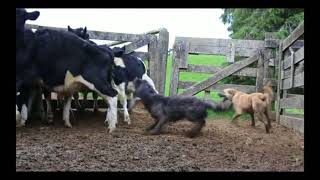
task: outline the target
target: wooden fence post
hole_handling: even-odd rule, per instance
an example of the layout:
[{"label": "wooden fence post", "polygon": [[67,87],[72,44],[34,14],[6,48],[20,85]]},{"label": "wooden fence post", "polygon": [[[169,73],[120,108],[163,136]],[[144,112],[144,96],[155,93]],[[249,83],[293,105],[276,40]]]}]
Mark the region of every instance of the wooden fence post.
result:
[{"label": "wooden fence post", "polygon": [[165,93],[166,74],[167,59],[168,55],[169,36],[169,32],[165,28],[161,28],[163,29],[160,29],[158,41],[158,54],[159,52],[158,58],[159,64],[158,62],[159,67],[157,68],[156,77],[157,75],[159,85],[158,90],[160,94],[164,95]]},{"label": "wooden fence post", "polygon": [[176,41],[174,45],[173,54],[173,63],[171,76],[170,91],[170,96],[172,95],[176,95],[178,92],[179,72],[179,68],[181,67],[186,68],[187,64],[188,46],[186,42],[182,41]]},{"label": "wooden fence post", "polygon": [[281,93],[282,83],[281,75],[282,69],[282,60],[283,56],[282,47],[282,43],[281,41],[278,52],[279,53],[278,56],[279,54],[278,63],[278,75],[277,80],[278,78],[277,87],[277,99],[276,116],[276,121],[277,121],[279,125],[280,123],[280,115],[281,111],[280,106]]},{"label": "wooden fence post", "polygon": [[257,65],[257,69],[256,82],[256,92],[261,92],[263,88],[264,71],[264,56],[262,50],[260,50],[259,57]]},{"label": "wooden fence post", "polygon": [[159,84],[157,76],[157,70],[159,66],[158,63],[159,63],[158,56],[157,45],[158,45],[156,36],[154,37],[148,45],[149,59],[149,60],[150,78],[154,81],[156,89],[159,91]]}]

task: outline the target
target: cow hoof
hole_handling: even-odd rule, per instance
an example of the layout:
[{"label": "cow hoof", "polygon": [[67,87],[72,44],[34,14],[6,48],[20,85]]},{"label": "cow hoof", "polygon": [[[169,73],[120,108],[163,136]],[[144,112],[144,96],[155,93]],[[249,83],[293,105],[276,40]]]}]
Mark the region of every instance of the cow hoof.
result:
[{"label": "cow hoof", "polygon": [[49,124],[53,124],[53,119],[47,119],[47,123]]},{"label": "cow hoof", "polygon": [[131,124],[131,120],[129,116],[125,116],[125,120],[123,121],[127,122],[128,126],[129,125]]},{"label": "cow hoof", "polygon": [[69,123],[65,123],[65,127],[68,128],[72,128],[72,125]]},{"label": "cow hoof", "polygon": [[15,126],[18,127],[25,127],[25,121],[21,121]]},{"label": "cow hoof", "polygon": [[109,127],[109,133],[115,132],[113,131],[117,128],[113,127]]},{"label": "cow hoof", "polygon": [[105,119],[104,124],[107,125],[108,123],[107,119],[106,121]]}]

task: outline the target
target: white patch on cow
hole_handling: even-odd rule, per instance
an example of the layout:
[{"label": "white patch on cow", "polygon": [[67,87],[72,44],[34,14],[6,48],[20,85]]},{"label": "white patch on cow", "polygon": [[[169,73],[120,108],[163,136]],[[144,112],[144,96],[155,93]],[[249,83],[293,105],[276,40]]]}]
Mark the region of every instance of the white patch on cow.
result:
[{"label": "white patch on cow", "polygon": [[67,101],[64,106],[63,113],[63,119],[65,123],[65,126],[69,128],[72,128],[72,126],[70,122],[70,112],[71,106],[72,96],[66,97],[67,99]]},{"label": "white patch on cow", "polygon": [[68,92],[77,91],[73,85],[76,83],[80,83],[84,85],[91,90],[94,90],[95,88],[93,84],[84,79],[81,75],[75,76],[73,76],[71,72],[68,69],[65,76],[64,85],[55,86],[53,89],[53,91],[58,92]]},{"label": "white patch on cow", "polygon": [[20,123],[21,119],[21,115],[19,111],[18,112],[18,107],[16,104],[16,123]]},{"label": "white patch on cow", "polygon": [[155,85],[152,79],[146,74],[145,73],[142,77],[142,79],[147,81],[153,88],[156,92],[158,95],[158,92],[155,87]]},{"label": "white patch on cow", "polygon": [[24,104],[23,103],[21,110],[21,118],[20,123],[23,127],[24,126],[26,121],[28,117],[28,109],[26,105]]},{"label": "white patch on cow", "polygon": [[122,58],[115,57],[114,60],[115,65],[118,66],[125,68],[125,65]]},{"label": "white patch on cow", "polygon": [[117,103],[118,99],[117,96],[113,97],[110,97],[106,96],[107,102],[108,100],[109,107],[107,111],[107,115],[106,117],[105,124],[107,121],[109,125],[108,129],[109,127],[109,133],[113,132],[116,128],[117,120]]},{"label": "white patch on cow", "polygon": [[144,72],[146,75],[147,71],[147,67],[143,60],[139,57],[135,57],[142,62],[145,68],[145,72]]},{"label": "white patch on cow", "polygon": [[120,85],[119,83],[119,91],[120,89],[118,96],[119,94],[120,103],[122,104],[124,113],[124,121],[128,123],[129,126],[131,123],[131,122],[128,111],[127,106],[127,97],[125,91],[125,83],[121,83]]}]

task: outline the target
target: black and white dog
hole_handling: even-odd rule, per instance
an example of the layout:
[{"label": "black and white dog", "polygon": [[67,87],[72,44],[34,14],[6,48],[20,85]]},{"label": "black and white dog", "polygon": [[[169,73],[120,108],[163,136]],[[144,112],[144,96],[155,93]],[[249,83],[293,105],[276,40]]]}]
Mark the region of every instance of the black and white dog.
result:
[{"label": "black and white dog", "polygon": [[160,134],[161,128],[167,123],[171,121],[174,122],[179,120],[186,119],[196,124],[187,135],[192,138],[199,134],[202,128],[205,124],[205,120],[207,117],[207,109],[211,109],[217,111],[225,110],[229,108],[231,104],[230,100],[225,100],[217,103],[198,99],[198,98],[191,96],[176,96],[166,97],[162,95],[157,94],[147,81],[139,79],[135,79],[133,84],[135,89],[134,96],[140,98],[145,107],[151,115],[155,120],[155,123],[150,126],[146,129],[149,134]]}]

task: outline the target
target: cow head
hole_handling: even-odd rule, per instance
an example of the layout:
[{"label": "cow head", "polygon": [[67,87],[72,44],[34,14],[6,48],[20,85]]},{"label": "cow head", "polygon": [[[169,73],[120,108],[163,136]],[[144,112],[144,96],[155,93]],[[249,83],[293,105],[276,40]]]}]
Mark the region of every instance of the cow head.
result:
[{"label": "cow head", "polygon": [[16,32],[23,32],[24,30],[24,26],[26,21],[29,20],[35,20],[39,17],[40,13],[39,11],[28,12],[23,8],[16,8]]},{"label": "cow head", "polygon": [[81,38],[87,40],[89,39],[89,34],[87,34],[87,30],[86,26],[85,28],[80,28],[72,29],[69,25],[68,28],[68,32],[70,32],[75,34]]},{"label": "cow head", "polygon": [[118,47],[114,47],[112,50],[114,54],[115,57],[120,57],[124,54],[125,50],[125,46],[121,47],[122,48]]}]

